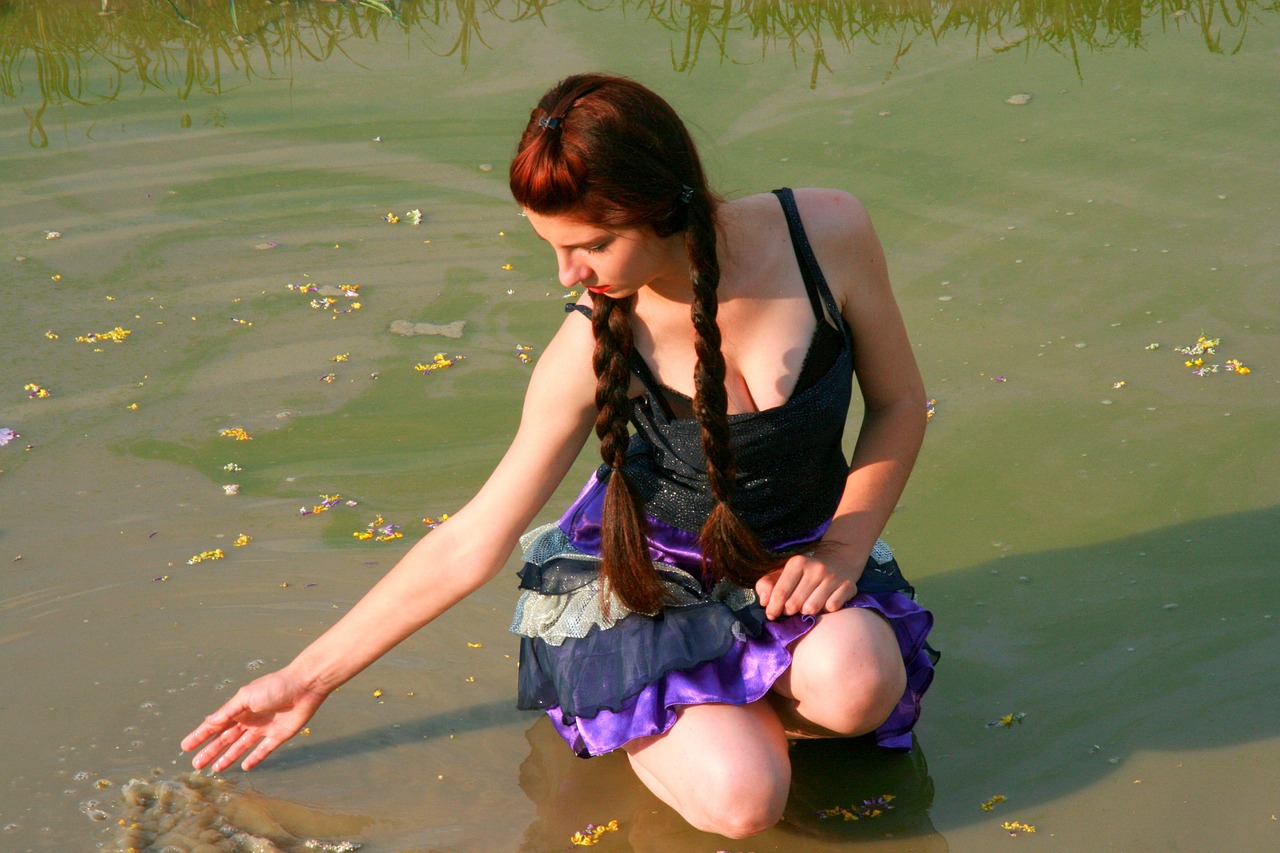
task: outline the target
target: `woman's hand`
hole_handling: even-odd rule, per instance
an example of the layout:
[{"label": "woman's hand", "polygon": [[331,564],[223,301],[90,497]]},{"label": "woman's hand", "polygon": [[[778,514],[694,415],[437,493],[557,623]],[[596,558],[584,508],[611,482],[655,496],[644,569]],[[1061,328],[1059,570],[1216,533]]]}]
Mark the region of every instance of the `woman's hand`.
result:
[{"label": "woman's hand", "polygon": [[857,581],[865,564],[865,558],[861,561],[851,561],[847,554],[836,554],[834,548],[820,544],[812,550],[790,557],[782,567],[760,578],[754,588],[769,621],[800,613],[812,615],[840,610],[857,592]]},{"label": "woman's hand", "polygon": [[209,765],[214,772],[222,771],[249,752],[242,765],[243,770],[250,770],[279,746],[301,730],[327,696],[282,670],[261,677],[241,688],[231,699],[180,742],[185,752],[209,741],[193,758],[192,764],[197,770]]}]

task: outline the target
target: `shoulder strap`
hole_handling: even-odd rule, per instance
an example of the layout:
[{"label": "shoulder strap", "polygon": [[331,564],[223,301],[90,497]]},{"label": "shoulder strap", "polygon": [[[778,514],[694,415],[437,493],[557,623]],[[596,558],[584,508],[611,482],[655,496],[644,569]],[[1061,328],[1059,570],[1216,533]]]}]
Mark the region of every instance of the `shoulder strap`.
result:
[{"label": "shoulder strap", "polygon": [[792,244],[809,298],[819,322],[825,322],[843,331],[844,322],[816,259],[801,220],[793,192],[789,187],[772,190],[779,200],[785,215]]},{"label": "shoulder strap", "polygon": [[588,320],[592,319],[593,315],[591,307],[575,303],[566,303],[564,307],[566,314],[569,314],[575,311],[575,310],[584,315]]}]

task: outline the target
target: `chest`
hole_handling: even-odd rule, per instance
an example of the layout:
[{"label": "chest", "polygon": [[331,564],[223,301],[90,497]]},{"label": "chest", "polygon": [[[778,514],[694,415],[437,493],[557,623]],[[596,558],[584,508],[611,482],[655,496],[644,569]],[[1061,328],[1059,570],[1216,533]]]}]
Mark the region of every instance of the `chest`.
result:
[{"label": "chest", "polygon": [[[800,281],[765,296],[732,296],[721,303],[716,317],[721,336],[720,350],[725,362],[724,380],[729,414],[758,411],[780,406],[790,398],[801,372],[818,320]],[[688,306],[676,305],[662,310],[638,311],[633,327],[636,350],[661,385],[691,399],[696,391],[697,337]]]}]

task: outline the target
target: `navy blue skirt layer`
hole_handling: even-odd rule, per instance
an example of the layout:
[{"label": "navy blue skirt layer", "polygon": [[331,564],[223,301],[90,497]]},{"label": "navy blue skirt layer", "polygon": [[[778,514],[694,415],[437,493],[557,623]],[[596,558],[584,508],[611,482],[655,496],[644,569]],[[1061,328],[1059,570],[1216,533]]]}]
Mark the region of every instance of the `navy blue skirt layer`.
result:
[{"label": "navy blue skirt layer", "polygon": [[[632,612],[600,585],[600,520],[605,484],[594,477],[559,522],[533,531],[523,539],[525,564],[520,572],[522,593],[511,629],[521,637],[518,703],[520,708],[545,710],[566,742],[582,757],[608,753],[633,739],[663,733],[673,726],[681,706],[711,703],[748,704],[764,697],[791,664],[791,647],[817,623],[817,617],[801,614],[769,622],[753,591],[724,581],[709,591],[699,582],[701,562],[696,535],[648,518],[651,556],[672,604],[653,616]],[[869,608],[883,616],[895,630],[907,675],[907,686],[894,712],[874,733],[881,747],[910,749],[912,728],[920,716],[921,700],[932,679],[935,654],[926,642],[934,617],[917,603],[886,544],[878,541],[849,606]],[[791,543],[768,543],[777,550],[801,548],[822,538],[826,524]]]}]

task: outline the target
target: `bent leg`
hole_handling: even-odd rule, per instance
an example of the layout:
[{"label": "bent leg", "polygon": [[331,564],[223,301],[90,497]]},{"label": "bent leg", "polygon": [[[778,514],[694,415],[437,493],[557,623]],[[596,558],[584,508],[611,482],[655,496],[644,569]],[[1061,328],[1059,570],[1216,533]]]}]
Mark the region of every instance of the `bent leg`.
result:
[{"label": "bent leg", "polygon": [[847,736],[864,734],[874,730],[890,716],[905,691],[906,675],[901,651],[893,627],[876,612],[865,608],[850,607],[840,611],[821,615],[813,629],[794,644],[792,665],[773,687],[774,705],[791,736]]},{"label": "bent leg", "polygon": [[633,740],[623,747],[637,775],[655,795],[676,810],[695,828],[733,838],[745,837],[767,829],[781,819],[790,785],[790,766],[787,743],[781,722],[767,701],[742,706],[721,704],[684,706],[675,725],[665,734]]}]

